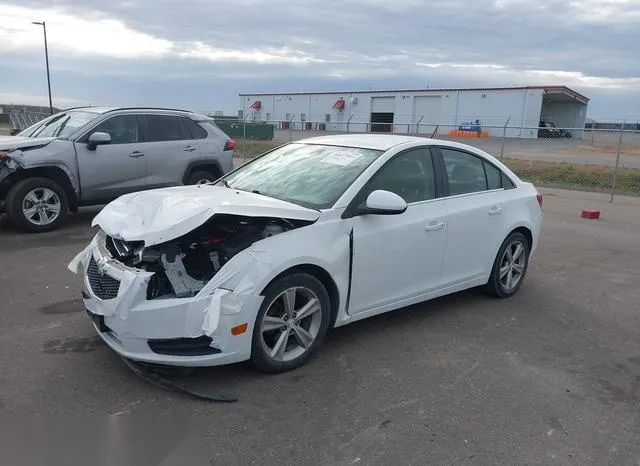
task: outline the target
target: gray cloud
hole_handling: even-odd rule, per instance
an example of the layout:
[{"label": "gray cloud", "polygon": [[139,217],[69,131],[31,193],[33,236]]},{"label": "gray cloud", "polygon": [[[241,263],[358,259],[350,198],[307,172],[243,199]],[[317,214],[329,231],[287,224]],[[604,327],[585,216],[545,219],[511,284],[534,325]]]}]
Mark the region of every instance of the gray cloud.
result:
[{"label": "gray cloud", "polygon": [[[196,78],[254,80],[270,81],[279,77],[298,77],[309,86],[339,78],[363,82],[382,79],[392,88],[399,77],[407,77],[426,83],[460,83],[470,85],[504,85],[566,83],[580,89],[612,88],[636,92],[640,90],[637,45],[640,39],[640,1],[584,0],[578,3],[559,0],[536,2],[521,0],[423,0],[306,0],[299,2],[280,0],[191,1],[147,0],[100,2],[93,0],[56,0],[53,4],[83,19],[115,18],[131,29],[172,43],[171,54],[156,58],[119,59],[110,57],[98,58],[52,51],[57,68],[83,74],[105,73],[122,76],[188,80]],[[36,50],[0,51],[0,58],[17,66],[38,68],[41,57]],[[51,1],[20,0],[21,7],[51,8]]]}]

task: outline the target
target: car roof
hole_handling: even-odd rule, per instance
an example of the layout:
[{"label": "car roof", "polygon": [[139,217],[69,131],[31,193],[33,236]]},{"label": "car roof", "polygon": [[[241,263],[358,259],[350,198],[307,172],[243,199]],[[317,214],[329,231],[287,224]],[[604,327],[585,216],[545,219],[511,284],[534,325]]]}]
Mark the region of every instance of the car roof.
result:
[{"label": "car roof", "polygon": [[[313,137],[292,141],[293,143],[316,144],[331,145],[361,148],[379,150],[385,151],[395,146],[406,143],[419,143],[426,144],[436,142],[433,140],[425,137],[409,136],[393,134],[342,134],[340,135],[330,135]],[[445,142],[438,140],[438,143]]]}]

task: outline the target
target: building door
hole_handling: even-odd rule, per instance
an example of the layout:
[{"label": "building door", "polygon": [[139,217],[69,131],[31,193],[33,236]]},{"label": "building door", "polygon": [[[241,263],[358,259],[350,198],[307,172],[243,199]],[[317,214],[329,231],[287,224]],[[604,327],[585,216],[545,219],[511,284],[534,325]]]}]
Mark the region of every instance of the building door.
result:
[{"label": "building door", "polygon": [[393,130],[394,115],[395,109],[395,97],[372,97],[371,102],[371,132],[392,132]]},{"label": "building door", "polygon": [[432,130],[432,126],[441,123],[441,101],[442,99],[440,95],[434,96],[415,96],[413,104],[413,123],[420,121],[420,128],[416,129],[415,127],[411,130],[420,133],[430,133]]}]

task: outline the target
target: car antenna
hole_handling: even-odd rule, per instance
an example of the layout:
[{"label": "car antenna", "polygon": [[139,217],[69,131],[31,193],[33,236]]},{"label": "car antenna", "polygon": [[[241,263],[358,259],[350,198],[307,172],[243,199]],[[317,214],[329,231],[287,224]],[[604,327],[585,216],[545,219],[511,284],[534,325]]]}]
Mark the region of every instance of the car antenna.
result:
[{"label": "car antenna", "polygon": [[185,394],[204,401],[217,402],[224,403],[237,402],[238,398],[233,395],[227,394],[211,395],[193,391],[188,389],[165,378],[157,371],[148,366],[137,364],[125,358],[121,358],[127,367],[128,367],[140,378],[156,386],[163,388],[168,388],[180,393]]}]

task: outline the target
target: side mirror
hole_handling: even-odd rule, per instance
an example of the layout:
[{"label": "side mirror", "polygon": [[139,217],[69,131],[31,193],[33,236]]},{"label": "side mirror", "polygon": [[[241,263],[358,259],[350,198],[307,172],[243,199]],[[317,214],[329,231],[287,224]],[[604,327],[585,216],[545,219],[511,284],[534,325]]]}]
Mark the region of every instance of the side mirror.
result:
[{"label": "side mirror", "polygon": [[398,195],[392,192],[384,190],[375,190],[369,194],[364,205],[358,209],[358,214],[391,215],[401,214],[405,212],[408,206],[404,199]]},{"label": "side mirror", "polygon": [[88,140],[88,144],[87,148],[90,150],[94,150],[100,145],[111,144],[111,138],[110,134],[102,132],[94,132],[89,136]]}]

